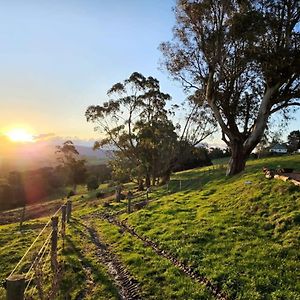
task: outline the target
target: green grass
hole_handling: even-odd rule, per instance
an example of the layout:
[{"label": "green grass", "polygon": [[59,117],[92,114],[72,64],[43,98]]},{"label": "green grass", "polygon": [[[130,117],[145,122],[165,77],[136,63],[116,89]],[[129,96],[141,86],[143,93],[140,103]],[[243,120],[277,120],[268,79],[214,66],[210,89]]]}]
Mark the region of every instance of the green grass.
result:
[{"label": "green grass", "polygon": [[[179,259],[192,266],[224,289],[234,299],[300,299],[300,285],[296,278],[300,268],[299,258],[300,188],[286,182],[265,179],[261,170],[262,165],[286,167],[291,166],[300,169],[300,156],[289,156],[279,158],[272,158],[256,161],[250,161],[246,171],[242,174],[229,178],[224,177],[222,168],[209,171],[209,168],[182,172],[175,175],[170,185],[171,193],[152,203],[146,208],[129,216],[125,215],[131,225],[135,226],[138,232],[158,242],[164,249],[176,254]],[[182,190],[179,191],[178,180],[182,180]]]},{"label": "green grass", "polygon": [[[97,299],[101,300],[118,299],[118,295],[116,290],[103,265],[99,261],[96,255],[96,246],[91,242],[90,237],[86,231],[84,226],[78,219],[74,218],[68,225],[66,240],[66,245],[62,255],[64,257],[65,261],[64,265],[65,271],[63,280],[61,284],[60,295],[56,298],[64,300],[67,294],[72,299],[77,299],[81,297],[85,297],[82,299]],[[90,286],[87,284],[90,280]]]},{"label": "green grass", "polygon": [[[27,249],[31,244],[44,226],[47,221],[44,217],[43,219],[35,220],[25,223],[22,228],[22,231],[19,230],[19,224],[15,223],[7,225],[0,225],[0,246],[1,244],[0,259],[1,262],[0,267],[0,278],[3,280],[9,275],[23,255]],[[24,261],[16,271],[18,273],[22,273],[26,271],[32,262],[35,256],[34,256],[43,242],[43,237],[46,237],[47,233],[47,232],[38,240],[36,244],[29,253]],[[5,291],[2,285],[0,287],[0,299],[5,299]]]},{"label": "green grass", "polygon": [[204,299],[208,300],[213,298],[202,285],[196,284],[188,277],[175,267],[166,259],[162,258],[155,253],[152,249],[145,247],[143,243],[130,235],[131,234],[121,234],[117,226],[115,226],[105,221],[98,220],[93,223],[97,226],[99,233],[106,242],[111,245],[115,252],[126,266],[130,272],[138,281],[140,283],[141,295],[143,299]]},{"label": "green grass", "polygon": [[226,164],[229,162],[230,157],[223,157],[225,158],[221,158],[213,159],[212,161],[213,165]]},{"label": "green grass", "polygon": [[[191,266],[225,291],[232,299],[291,300],[300,299],[300,284],[298,278],[300,267],[300,230],[300,188],[288,182],[266,179],[261,169],[264,165],[273,168],[292,167],[300,171],[300,155],[293,155],[249,161],[245,172],[232,177],[224,177],[225,171],[223,164],[176,173],[168,185],[153,190],[150,196],[153,201],[144,208],[129,215],[125,213],[119,217],[135,227],[139,234],[146,236],[159,244],[161,248],[172,253],[181,261]],[[205,287],[194,283],[191,279],[184,275],[167,260],[160,257],[140,241],[127,234],[121,234],[118,228],[104,221],[92,219],[92,221],[99,234],[110,246],[111,251],[116,254],[130,272],[140,283],[141,292],[144,299],[212,299]],[[82,216],[88,216],[97,211],[107,211],[114,213],[126,207],[126,201],[111,204],[108,208],[103,207],[104,199],[95,200],[95,192],[89,193],[81,186],[78,191],[79,195],[73,197],[74,203],[74,221],[68,225],[68,238],[64,255],[66,270],[61,288],[62,293],[69,293],[72,300],[88,292],[85,299],[117,299],[116,291],[105,269],[95,255],[95,249],[81,221]],[[20,235],[16,224],[0,226],[1,261],[0,276],[5,277],[37,234],[46,219],[26,222],[27,229]],[[86,289],[87,276],[86,269],[90,270],[94,287]],[[133,202],[144,200],[146,196],[140,195]],[[132,189],[133,185],[129,184],[125,188]],[[0,288],[0,300],[4,294]],[[99,189],[110,189],[107,185]]]}]

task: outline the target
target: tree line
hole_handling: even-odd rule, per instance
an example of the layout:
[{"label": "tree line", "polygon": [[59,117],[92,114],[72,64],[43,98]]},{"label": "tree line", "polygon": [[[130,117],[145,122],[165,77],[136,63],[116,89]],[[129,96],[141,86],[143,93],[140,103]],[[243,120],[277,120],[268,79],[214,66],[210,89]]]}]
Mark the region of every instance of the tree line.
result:
[{"label": "tree line", "polygon": [[58,163],[56,167],[44,167],[39,169],[20,172],[18,171],[13,171],[4,176],[0,177],[0,210],[5,210],[19,207],[23,207],[43,201],[66,197],[71,194],[75,194],[77,184],[85,184],[89,190],[97,189],[100,183],[111,180],[111,168],[106,165],[102,165],[90,166],[77,155],[70,160],[68,160],[75,147],[71,141],[67,141],[62,146],[58,146],[59,151],[66,151],[66,157],[62,159],[62,154],[58,153]]},{"label": "tree line", "polygon": [[[5,210],[20,207],[25,207],[32,204],[54,199],[68,197],[76,194],[78,185],[84,185],[88,191],[99,189],[99,185],[105,182],[114,185],[130,181],[135,179],[131,160],[121,159],[120,153],[115,153],[107,164],[93,165],[88,165],[86,160],[81,157],[72,141],[69,140],[56,147],[57,166],[53,167],[44,167],[39,169],[20,172],[18,171],[13,171],[4,176],[0,177],[0,204],[1,210]],[[208,150],[204,148],[190,148],[191,153],[188,153],[185,159],[183,157],[174,164],[173,170],[183,170],[209,164],[211,164],[208,154]]]}]

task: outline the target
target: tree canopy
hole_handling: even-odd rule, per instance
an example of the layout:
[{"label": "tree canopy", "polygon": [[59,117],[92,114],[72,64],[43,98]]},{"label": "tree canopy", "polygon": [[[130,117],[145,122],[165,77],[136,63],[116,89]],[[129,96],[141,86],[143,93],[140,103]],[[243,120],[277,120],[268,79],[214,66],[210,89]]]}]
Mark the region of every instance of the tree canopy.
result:
[{"label": "tree canopy", "polygon": [[87,175],[87,170],[85,165],[86,161],[84,159],[80,159],[79,153],[76,148],[72,141],[68,140],[68,141],[64,142],[62,146],[57,146],[57,152],[56,150],[57,159],[61,167],[65,173],[67,182],[73,185],[74,192],[76,192],[76,188],[78,184],[85,182]]},{"label": "tree canopy", "polygon": [[[146,77],[139,73],[134,72],[130,77],[122,82],[114,84],[107,94],[111,99],[102,105],[93,105],[89,107],[86,112],[87,121],[95,122],[98,126],[95,128],[104,136],[103,139],[95,143],[95,148],[99,148],[106,145],[111,146],[117,153],[118,157],[129,161],[131,168],[130,173],[135,175],[138,179],[145,178],[147,187],[150,185],[150,178],[160,177],[163,173],[167,171],[168,162],[174,150],[177,137],[173,123],[169,119],[171,111],[166,108],[166,102],[171,99],[170,95],[161,92],[158,80],[152,77]],[[123,163],[123,167],[127,164]]]},{"label": "tree canopy", "polygon": [[[129,176],[139,182],[141,189],[143,179],[148,187],[158,181],[164,182],[168,180],[172,170],[179,161],[177,157],[181,156],[181,162],[185,149],[191,153],[191,149],[214,131],[214,123],[206,124],[209,116],[204,116],[202,108],[193,107],[187,114],[186,120],[181,129],[181,136],[179,136],[180,126],[172,122],[176,106],[168,108],[167,103],[171,98],[169,94],[161,92],[158,80],[150,76],[146,77],[135,71],[129,78],[112,86],[108,93],[110,100],[100,105],[89,106],[86,112],[86,120],[97,124],[96,130],[100,132],[103,138],[94,144],[96,149],[107,145],[115,150],[114,158],[111,164],[114,177],[122,181],[126,180]],[[198,118],[202,114],[203,118]]]},{"label": "tree canopy", "polygon": [[232,155],[227,173],[229,175],[236,174],[244,169],[246,160],[259,142],[272,115],[277,112],[281,112],[287,118],[292,109],[299,106],[300,86],[299,78],[300,70],[300,38],[299,34],[300,2],[296,0],[259,1],[253,0],[238,1],[234,0],[179,0],[175,9],[177,23],[174,29],[174,41],[161,44],[161,49],[164,55],[164,66],[174,78],[181,81],[185,89],[191,93],[194,102],[200,106],[208,105],[221,129],[223,141],[229,146]]},{"label": "tree canopy", "polygon": [[300,149],[300,130],[295,130],[290,132],[287,138],[289,151],[291,152],[298,151],[296,150]]}]

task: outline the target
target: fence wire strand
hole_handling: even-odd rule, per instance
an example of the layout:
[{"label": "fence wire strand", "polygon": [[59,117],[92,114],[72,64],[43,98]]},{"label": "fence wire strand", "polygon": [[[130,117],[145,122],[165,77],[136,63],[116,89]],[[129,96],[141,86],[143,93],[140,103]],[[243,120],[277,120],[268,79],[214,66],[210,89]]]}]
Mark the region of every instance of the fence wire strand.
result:
[{"label": "fence wire strand", "polygon": [[[49,225],[51,221],[51,217],[49,220],[43,228],[35,239],[29,247],[25,253],[19,261],[15,267],[10,274],[9,277],[12,276],[17,269],[23,261],[24,259],[33,247],[39,238],[45,230]],[[62,206],[60,206],[58,210],[52,215],[52,217],[56,216],[59,212],[61,210]]]},{"label": "fence wire strand", "polygon": [[47,250],[47,246],[49,245],[52,232],[54,231],[52,229],[48,236],[46,240],[42,246],[37,254],[36,258],[35,259],[31,265],[25,276],[27,277],[30,272],[34,266],[34,264],[38,261],[36,260],[41,260],[38,258],[43,257],[44,253],[40,256],[40,255],[44,249],[45,252]]},{"label": "fence wire strand", "polygon": [[[51,231],[47,238],[45,242],[38,253],[37,256],[31,265],[25,277],[27,277],[30,273],[32,269],[33,269],[35,265],[37,265],[42,261],[45,254],[48,248],[48,244],[49,245],[52,232],[53,231]],[[28,282],[24,293],[26,293],[35,274],[34,272],[33,272]],[[44,268],[45,264],[45,262],[43,266]],[[50,254],[50,251],[49,252]]]}]

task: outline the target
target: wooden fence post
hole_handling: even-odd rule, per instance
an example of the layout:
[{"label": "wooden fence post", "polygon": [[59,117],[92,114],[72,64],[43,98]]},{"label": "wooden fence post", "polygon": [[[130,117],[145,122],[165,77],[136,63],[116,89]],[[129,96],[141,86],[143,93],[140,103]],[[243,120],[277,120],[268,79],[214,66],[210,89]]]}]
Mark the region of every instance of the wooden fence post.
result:
[{"label": "wooden fence post", "polygon": [[61,224],[61,231],[63,242],[63,249],[64,247],[65,234],[66,224],[65,226],[66,220],[66,205],[62,205],[61,209],[62,213]]},{"label": "wooden fence post", "polygon": [[69,200],[67,202],[66,214],[67,218],[67,223],[69,223],[71,217],[72,209],[72,202],[73,201]]},{"label": "wooden fence post", "polygon": [[25,203],[22,209],[20,220],[20,225],[19,223],[20,230],[22,230],[22,226],[25,219],[26,207]]},{"label": "wooden fence post", "polygon": [[12,275],[7,278],[6,281],[6,299],[9,300],[24,300],[25,282],[25,276],[16,274],[17,275]]},{"label": "wooden fence post", "polygon": [[132,213],[131,212],[131,199],[132,198],[128,197],[128,214]]},{"label": "wooden fence post", "polygon": [[118,202],[122,201],[121,200],[121,192],[122,190],[120,185],[119,184],[116,188],[115,193],[115,200]]},{"label": "wooden fence post", "polygon": [[128,201],[128,209],[127,210],[129,215],[131,212],[131,201],[133,197],[133,195],[131,191],[128,191],[127,197]]},{"label": "wooden fence post", "polygon": [[51,244],[51,266],[53,270],[57,270],[58,265],[57,260],[57,249],[58,231],[58,217],[52,217],[51,219],[52,223],[52,227]]}]

